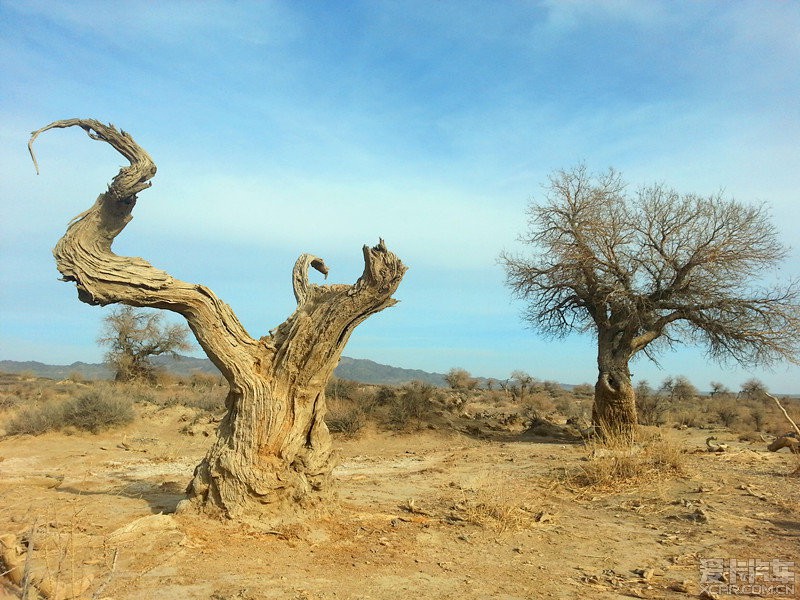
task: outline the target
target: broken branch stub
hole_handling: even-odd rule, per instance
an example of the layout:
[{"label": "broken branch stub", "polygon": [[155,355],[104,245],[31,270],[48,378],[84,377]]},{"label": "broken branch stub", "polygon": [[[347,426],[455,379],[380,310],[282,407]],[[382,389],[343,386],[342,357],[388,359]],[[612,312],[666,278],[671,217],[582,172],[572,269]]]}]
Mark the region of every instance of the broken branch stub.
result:
[{"label": "broken branch stub", "polygon": [[188,489],[188,502],[181,507],[221,512],[229,517],[272,522],[288,519],[326,495],[331,467],[331,441],[324,419],[326,410],[324,389],[354,328],[369,316],[397,303],[392,297],[408,268],[380,241],[377,246],[363,248],[365,266],[362,276],[352,285],[318,285],[308,282],[308,270],[312,267],[327,277],[328,269],[321,258],[305,253],[298,258],[292,273],[292,286],[298,304],[292,316],[265,336],[255,340],[245,330],[229,306],[205,286],[179,281],[141,258],[118,256],[110,250],[114,239],[129,222],[139,192],[149,187],[157,168],[147,153],[126,133],[92,119],[71,119],[55,122],[33,133],[28,148],[41,133],[53,128],[80,127],[93,139],[108,143],[131,163],[121,169],[106,191],[100,194],[92,207],[74,218],[52,252],[64,280],[75,282],[80,300],[96,306],[117,303],[170,310],[183,315],[204,351],[229,382],[228,412],[221,422],[216,441],[198,467]]}]

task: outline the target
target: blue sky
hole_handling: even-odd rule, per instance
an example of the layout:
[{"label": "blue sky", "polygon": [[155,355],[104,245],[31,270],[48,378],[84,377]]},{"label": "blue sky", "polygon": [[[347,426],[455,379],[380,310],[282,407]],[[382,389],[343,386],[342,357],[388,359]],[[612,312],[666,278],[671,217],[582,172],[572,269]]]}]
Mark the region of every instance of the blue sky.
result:
[{"label": "blue sky", "polygon": [[[0,358],[58,363],[101,360],[95,340],[107,310],[80,304],[72,285],[59,282],[50,251],[71,217],[88,208],[123,162],[110,147],[92,141],[79,130],[50,131],[36,142],[41,175],[36,176],[25,147],[29,132],[59,118],[92,117],[128,130],[159,165],[153,188],[142,193],[132,221],[115,243],[117,253],[141,256],[180,279],[206,284],[233,307],[252,336],[263,335],[293,311],[290,269],[302,251],[325,257],[334,282],[352,283],[363,269],[360,247],[381,237],[411,267],[396,296],[402,303],[369,319],[356,330],[344,354],[404,367],[440,371],[459,366],[479,375],[506,378],[512,369],[524,369],[539,378],[574,383],[595,381],[596,362],[591,335],[548,341],[524,328],[495,259],[502,249],[515,250],[529,200],[539,197],[548,172],[584,161],[592,170],[619,169],[634,186],[661,180],[681,191],[711,194],[721,189],[740,200],[769,203],[785,242],[795,246],[800,223],[798,175],[800,171],[800,2],[501,1],[153,2],[0,1]],[[736,388],[747,378],[757,376],[778,392],[800,392],[800,368],[779,364],[773,371],[719,367],[693,347],[661,355],[662,370],[642,359],[633,364],[634,377],[657,383],[668,375],[684,374],[703,389],[712,379]],[[779,276],[800,275],[800,253],[795,249]]]}]

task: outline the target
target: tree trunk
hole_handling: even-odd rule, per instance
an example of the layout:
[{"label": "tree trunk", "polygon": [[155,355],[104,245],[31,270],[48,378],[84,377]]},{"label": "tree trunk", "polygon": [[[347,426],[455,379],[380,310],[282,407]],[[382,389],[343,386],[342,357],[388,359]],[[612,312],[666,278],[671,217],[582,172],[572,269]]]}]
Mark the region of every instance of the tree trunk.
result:
[{"label": "tree trunk", "polygon": [[634,441],[637,424],[637,415],[635,395],[628,366],[629,357],[614,352],[602,331],[599,336],[598,361],[599,372],[595,390],[592,418],[596,433],[602,438],[615,438],[628,441]]},{"label": "tree trunk", "polygon": [[179,281],[140,258],[116,256],[110,249],[114,239],[130,220],[137,193],[149,186],[157,168],[144,150],[127,134],[93,120],[73,119],[53,123],[34,133],[28,147],[43,130],[80,126],[94,139],[107,142],[130,160],[91,208],[75,218],[53,251],[64,280],[76,282],[79,299],[94,306],[115,303],[172,310],[183,315],[204,351],[230,383],[226,414],[219,427],[216,441],[196,469],[181,509],[194,508],[238,518],[274,523],[293,518],[295,513],[326,497],[332,464],[330,435],[325,424],[325,387],[354,328],[369,316],[397,303],[391,298],[407,269],[381,240],[376,247],[363,247],[365,270],[354,285],[314,285],[307,280],[310,266],[328,276],[324,260],[306,253],[298,257],[291,277],[298,308],[285,322],[260,339],[250,337],[231,310],[206,287]]}]

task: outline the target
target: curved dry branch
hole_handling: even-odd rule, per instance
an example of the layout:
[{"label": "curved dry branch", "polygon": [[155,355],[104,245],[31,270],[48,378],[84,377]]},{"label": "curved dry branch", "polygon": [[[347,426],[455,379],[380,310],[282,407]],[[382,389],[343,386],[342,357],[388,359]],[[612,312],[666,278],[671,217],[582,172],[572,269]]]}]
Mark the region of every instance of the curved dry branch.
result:
[{"label": "curved dry branch", "polygon": [[140,258],[118,256],[111,251],[112,242],[132,218],[131,213],[136,203],[136,194],[151,185],[149,180],[155,175],[156,167],[149,155],[125,132],[91,119],[69,119],[54,122],[32,134],[29,147],[40,133],[54,128],[81,127],[93,139],[106,142],[129,160],[130,166],[122,167],[105,192],[100,195],[92,207],[74,218],[53,251],[57,266],[65,281],[76,282],[79,300],[94,305],[105,305],[118,302],[134,306],[166,309],[182,314],[209,357],[229,380],[233,382],[242,366],[251,363],[257,350],[264,346],[249,336],[230,308],[220,300],[206,287],[177,280]]},{"label": "curved dry branch", "polygon": [[783,413],[785,417],[793,427],[796,433],[800,436],[800,428],[795,421],[791,418],[786,410],[778,399],[778,398],[764,391],[763,393],[774,401],[778,407]]},{"label": "curved dry branch", "polygon": [[39,173],[38,163],[32,148],[33,143],[40,134],[53,128],[66,128],[76,126],[81,127],[92,139],[109,143],[130,162],[130,167],[123,167],[109,186],[109,192],[120,198],[127,197],[135,198],[135,194],[153,185],[150,181],[156,172],[156,166],[149,155],[124,131],[119,131],[111,124],[105,125],[93,119],[79,119],[75,118],[56,121],[32,133],[28,145],[29,152],[32,158],[37,174]]},{"label": "curved dry branch", "polygon": [[310,254],[304,253],[299,257],[294,266],[292,274],[292,282],[294,294],[299,306],[307,301],[309,295],[312,289],[308,279],[308,272],[311,267],[323,274],[326,279],[329,271],[323,259]]}]

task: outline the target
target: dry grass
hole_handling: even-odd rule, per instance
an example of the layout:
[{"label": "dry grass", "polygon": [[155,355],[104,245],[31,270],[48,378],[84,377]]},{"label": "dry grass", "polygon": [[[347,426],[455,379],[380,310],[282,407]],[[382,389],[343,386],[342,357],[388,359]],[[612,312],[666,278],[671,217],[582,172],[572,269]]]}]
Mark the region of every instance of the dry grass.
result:
[{"label": "dry grass", "polygon": [[[6,533],[0,537],[0,566],[4,569],[10,589],[16,597],[65,599],[70,598],[88,598],[89,589],[95,588],[93,598],[97,598],[113,575],[116,553],[113,558],[106,556],[106,551],[88,547],[88,537],[83,533],[86,529],[78,508],[65,520],[60,519],[57,513],[53,515],[53,519],[47,523],[40,523],[35,519],[18,535]],[[89,559],[96,554],[97,560]]]},{"label": "dry grass", "polygon": [[6,435],[40,435],[49,431],[63,430],[69,428],[96,433],[105,429],[122,426],[132,422],[135,416],[131,400],[110,387],[97,387],[78,396],[64,401],[49,400],[22,407],[6,424]]},{"label": "dry grass", "polygon": [[574,491],[589,489],[600,492],[612,492],[651,481],[685,474],[684,450],[674,441],[668,437],[657,434],[637,443],[611,438],[604,440],[591,439],[585,443],[586,454],[580,466],[571,470],[562,470],[556,473],[556,478],[566,487]]},{"label": "dry grass", "polygon": [[357,435],[367,423],[367,416],[365,410],[360,406],[348,400],[339,400],[337,401],[332,401],[325,419],[327,425],[330,431],[352,437]]},{"label": "dry grass", "polygon": [[541,490],[533,486],[531,481],[516,474],[486,474],[477,480],[462,484],[451,483],[449,492],[439,498],[439,503],[446,508],[443,521],[459,521],[469,523],[499,533],[518,531],[528,529],[538,523],[552,521],[554,515],[543,508],[545,499]]}]

